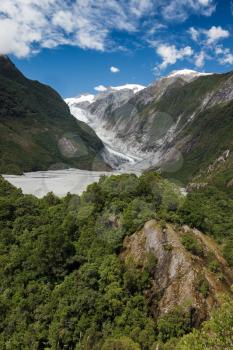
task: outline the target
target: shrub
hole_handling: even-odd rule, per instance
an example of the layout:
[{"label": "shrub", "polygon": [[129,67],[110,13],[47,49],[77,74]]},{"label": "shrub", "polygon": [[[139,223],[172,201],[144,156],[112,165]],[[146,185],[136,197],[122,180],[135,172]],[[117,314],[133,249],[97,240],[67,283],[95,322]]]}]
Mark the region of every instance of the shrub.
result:
[{"label": "shrub", "polygon": [[154,273],[157,266],[158,260],[154,252],[153,251],[149,251],[151,252],[147,253],[147,260],[145,266],[145,270],[148,271],[148,272],[150,276]]},{"label": "shrub", "polygon": [[140,350],[140,347],[138,343],[135,343],[132,339],[123,336],[117,339],[112,338],[105,341],[101,349],[102,350]]},{"label": "shrub", "polygon": [[181,240],[182,243],[185,248],[190,252],[195,255],[199,256],[203,256],[203,249],[201,245],[195,237],[190,233],[186,233],[182,235]]},{"label": "shrub", "polygon": [[198,292],[200,292],[203,296],[204,297],[206,298],[209,294],[210,287],[208,282],[204,277],[200,277],[197,284],[197,288]]},{"label": "shrub", "polygon": [[203,324],[200,330],[193,330],[193,332],[189,334],[184,336],[174,348],[174,350],[204,350],[202,349],[209,350],[224,350],[222,349],[228,350],[232,349],[233,339],[233,302],[232,297],[224,297],[224,298],[220,308],[216,309],[213,313],[210,320],[209,320]]},{"label": "shrub", "polygon": [[216,258],[214,253],[209,253],[207,257],[208,268],[211,269],[209,270],[215,273],[220,272],[220,266],[219,262]]},{"label": "shrub", "polygon": [[158,336],[159,340],[165,342],[172,338],[178,337],[182,336],[187,333],[190,332],[192,327],[191,314],[188,309],[188,311],[184,310],[180,307],[178,307],[172,311],[169,312],[163,316],[158,320],[158,332],[159,332]]},{"label": "shrub", "polygon": [[233,240],[227,240],[224,246],[223,251],[223,255],[224,257],[227,261],[230,266],[233,267]]}]

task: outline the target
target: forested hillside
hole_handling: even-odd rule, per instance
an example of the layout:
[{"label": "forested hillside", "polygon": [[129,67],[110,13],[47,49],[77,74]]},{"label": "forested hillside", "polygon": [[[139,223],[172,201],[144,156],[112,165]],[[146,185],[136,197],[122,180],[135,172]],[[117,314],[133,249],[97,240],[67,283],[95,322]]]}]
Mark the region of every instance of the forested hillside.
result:
[{"label": "forested hillside", "polygon": [[104,147],[101,141],[90,127],[84,123],[78,121],[71,115],[67,106],[58,93],[51,88],[38,82],[27,79],[21,73],[7,57],[0,55],[0,174],[16,174],[28,171],[46,170],[50,168],[59,168],[76,167],[81,169],[98,170],[109,169],[102,158],[101,153]]},{"label": "forested hillside", "polygon": [[[190,193],[185,199],[176,187],[156,173],[147,173],[138,178],[134,175],[103,177],[98,184],[91,185],[81,197],[68,194],[61,200],[50,193],[42,199],[24,195],[4,180],[0,179],[0,319],[0,349],[5,350],[63,349],[146,350],[164,349],[191,350],[212,349],[214,339],[214,349],[232,349],[233,309],[230,286],[233,281],[232,271],[229,266],[233,266],[233,199],[214,187]],[[215,307],[221,307],[202,328],[186,336],[194,328],[199,328],[203,320],[209,317]],[[187,278],[182,282],[183,271],[193,284],[187,285]],[[170,282],[180,290],[169,291]],[[212,335],[211,339],[206,336],[206,331]],[[173,292],[177,295],[174,305]],[[222,303],[222,292],[226,295]],[[206,235],[198,231],[194,227],[203,231]],[[171,272],[163,274],[166,269]],[[216,239],[217,245],[210,236]]]}]

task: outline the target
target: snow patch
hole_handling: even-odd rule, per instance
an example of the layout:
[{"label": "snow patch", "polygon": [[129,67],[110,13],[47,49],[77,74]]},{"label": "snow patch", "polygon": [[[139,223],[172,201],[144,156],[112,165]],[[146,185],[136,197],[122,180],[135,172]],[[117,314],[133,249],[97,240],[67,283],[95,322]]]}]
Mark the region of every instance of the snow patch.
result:
[{"label": "snow patch", "polygon": [[136,93],[146,88],[147,87],[142,85],[136,84],[125,84],[125,85],[113,87],[110,87],[112,91],[113,90],[118,91],[127,89],[132,90],[133,90],[134,93]]},{"label": "snow patch", "polygon": [[185,69],[181,70],[175,70],[170,73],[167,77],[167,78],[183,76],[194,76],[192,77],[201,76],[212,75],[213,73],[198,72],[198,71],[188,69]]},{"label": "snow patch", "polygon": [[69,106],[73,104],[76,104],[86,102],[93,103],[95,99],[95,95],[91,94],[85,94],[72,98],[66,98],[65,101]]}]

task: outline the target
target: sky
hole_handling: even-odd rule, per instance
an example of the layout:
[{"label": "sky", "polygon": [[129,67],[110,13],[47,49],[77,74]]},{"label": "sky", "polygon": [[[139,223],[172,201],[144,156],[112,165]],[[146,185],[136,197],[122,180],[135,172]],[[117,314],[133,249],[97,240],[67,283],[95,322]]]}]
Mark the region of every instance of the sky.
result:
[{"label": "sky", "polygon": [[179,69],[192,69],[205,72],[224,72],[233,70],[233,1],[229,0],[0,0],[0,54],[7,54],[23,73],[31,79],[38,80],[55,88],[64,98],[76,96],[82,93],[96,93],[105,86],[115,86],[130,83],[146,85],[159,78]]}]

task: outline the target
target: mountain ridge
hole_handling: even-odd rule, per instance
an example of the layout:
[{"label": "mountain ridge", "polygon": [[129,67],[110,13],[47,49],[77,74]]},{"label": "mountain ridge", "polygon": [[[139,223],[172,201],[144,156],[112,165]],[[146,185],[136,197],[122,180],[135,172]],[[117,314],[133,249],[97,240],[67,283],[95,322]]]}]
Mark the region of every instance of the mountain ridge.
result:
[{"label": "mountain ridge", "polygon": [[[183,70],[172,73],[167,77],[163,77],[150,85],[133,96],[126,95],[115,98],[104,98],[96,103],[90,104],[87,108],[90,118],[96,118],[103,127],[103,133],[112,133],[119,144],[123,147],[124,151],[140,156],[143,162],[136,164],[137,168],[145,170],[149,168],[161,169],[168,177],[172,177],[187,184],[195,176],[212,162],[219,157],[224,150],[231,149],[231,139],[230,134],[227,130],[232,127],[232,119],[229,115],[233,98],[233,76],[232,72],[222,74],[206,73]],[[214,130],[211,124],[215,125],[216,136],[211,143],[212,136],[204,142],[205,136],[200,129],[208,131],[212,134]],[[224,128],[227,138],[223,136],[223,132],[217,127],[217,123]],[[204,145],[209,148],[208,159],[203,150]],[[201,143],[197,148],[199,138]],[[216,143],[216,139],[220,140],[218,145]],[[198,160],[190,160],[194,157]],[[213,117],[214,123],[210,122]]]},{"label": "mountain ridge", "polygon": [[0,115],[0,173],[21,173],[27,171],[46,170],[50,168],[79,167],[85,169],[97,169],[104,170],[109,169],[101,155],[104,147],[102,142],[88,125],[78,121],[70,114],[69,109],[57,92],[48,86],[28,79],[19,71],[9,58],[5,56],[0,56]]}]

